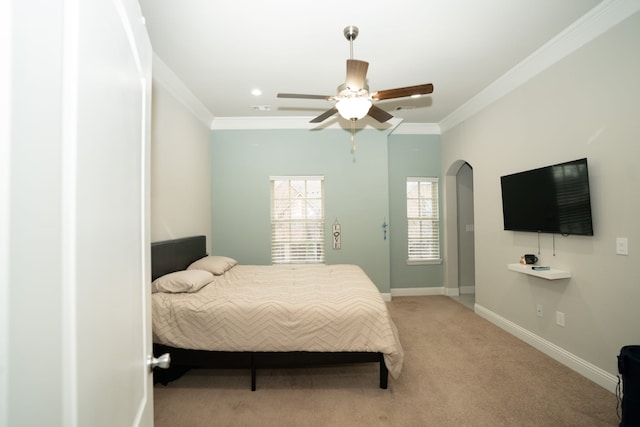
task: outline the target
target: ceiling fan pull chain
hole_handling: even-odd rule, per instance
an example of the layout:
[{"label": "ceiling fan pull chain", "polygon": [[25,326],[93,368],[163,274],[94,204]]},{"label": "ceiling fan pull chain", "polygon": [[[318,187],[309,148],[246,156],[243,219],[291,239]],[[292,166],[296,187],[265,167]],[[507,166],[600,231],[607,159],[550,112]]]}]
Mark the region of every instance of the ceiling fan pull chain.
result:
[{"label": "ceiling fan pull chain", "polygon": [[355,141],[355,120],[352,119],[351,122],[351,137],[352,147],[351,152],[354,153],[355,153],[356,149],[357,149]]}]

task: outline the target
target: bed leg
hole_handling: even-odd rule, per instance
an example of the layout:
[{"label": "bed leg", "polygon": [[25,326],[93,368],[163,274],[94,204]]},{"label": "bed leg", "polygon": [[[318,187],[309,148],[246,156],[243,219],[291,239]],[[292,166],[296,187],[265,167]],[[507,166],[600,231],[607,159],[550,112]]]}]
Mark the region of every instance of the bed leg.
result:
[{"label": "bed leg", "polygon": [[255,358],[255,354],[252,353],[250,358],[251,362],[251,390],[252,392],[256,390],[256,369]]},{"label": "bed leg", "polygon": [[388,370],[384,361],[384,357],[381,353],[380,358],[380,388],[383,389],[387,389],[388,387]]}]

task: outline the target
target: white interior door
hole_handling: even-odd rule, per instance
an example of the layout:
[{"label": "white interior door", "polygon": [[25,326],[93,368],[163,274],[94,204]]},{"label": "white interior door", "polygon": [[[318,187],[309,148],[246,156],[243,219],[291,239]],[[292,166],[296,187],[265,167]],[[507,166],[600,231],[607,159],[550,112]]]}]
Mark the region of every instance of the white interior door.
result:
[{"label": "white interior door", "polygon": [[[67,58],[70,71],[67,103],[77,102],[75,134],[70,136],[63,159],[67,180],[63,180],[69,203],[66,207],[74,215],[66,218],[72,238],[68,239],[69,270],[74,271],[76,316],[69,321],[76,329],[77,388],[74,392],[78,426],[113,426],[152,425],[152,380],[146,365],[147,358],[151,353],[149,267],[149,149],[151,70],[151,49],[137,2],[130,0],[77,0],[78,37],[74,40],[73,33],[66,41],[77,46],[68,46],[76,55]],[[71,113],[67,118],[72,134],[74,117]],[[77,60],[76,77],[73,65]]]},{"label": "white interior door", "polygon": [[11,73],[12,63],[11,56],[12,22],[10,18],[12,14],[11,2],[0,2],[0,93],[4,94],[0,99],[0,237],[0,279],[0,427],[8,426],[9,394],[9,303],[9,222],[10,214],[9,210],[10,202],[10,132],[11,90]]},{"label": "white interior door", "polygon": [[0,206],[0,426],[153,426],[152,378],[146,365],[151,348],[149,245],[149,149],[151,70],[151,48],[136,0],[11,0],[0,2]]}]

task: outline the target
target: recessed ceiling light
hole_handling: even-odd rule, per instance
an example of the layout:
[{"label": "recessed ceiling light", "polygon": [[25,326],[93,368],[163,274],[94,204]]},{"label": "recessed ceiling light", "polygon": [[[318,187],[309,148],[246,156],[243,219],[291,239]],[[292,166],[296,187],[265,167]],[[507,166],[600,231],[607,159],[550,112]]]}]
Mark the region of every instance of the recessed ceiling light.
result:
[{"label": "recessed ceiling light", "polygon": [[255,96],[259,96],[262,95],[262,91],[259,89],[256,88],[251,91],[251,94]]}]

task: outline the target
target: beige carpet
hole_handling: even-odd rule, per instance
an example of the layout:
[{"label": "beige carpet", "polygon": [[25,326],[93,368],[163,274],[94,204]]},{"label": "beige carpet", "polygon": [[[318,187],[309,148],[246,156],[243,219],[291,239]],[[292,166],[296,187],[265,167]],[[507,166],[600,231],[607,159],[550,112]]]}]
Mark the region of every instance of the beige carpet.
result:
[{"label": "beige carpet", "polygon": [[616,413],[616,396],[486,321],[458,302],[443,296],[396,297],[387,305],[398,328],[406,355],[403,370],[399,380],[390,379],[388,390],[378,389],[377,364],[371,364],[310,369],[258,370],[257,391],[251,393],[249,372],[242,370],[193,370],[167,386],[154,387],[155,427],[202,426],[553,426],[616,426],[620,422]]}]

